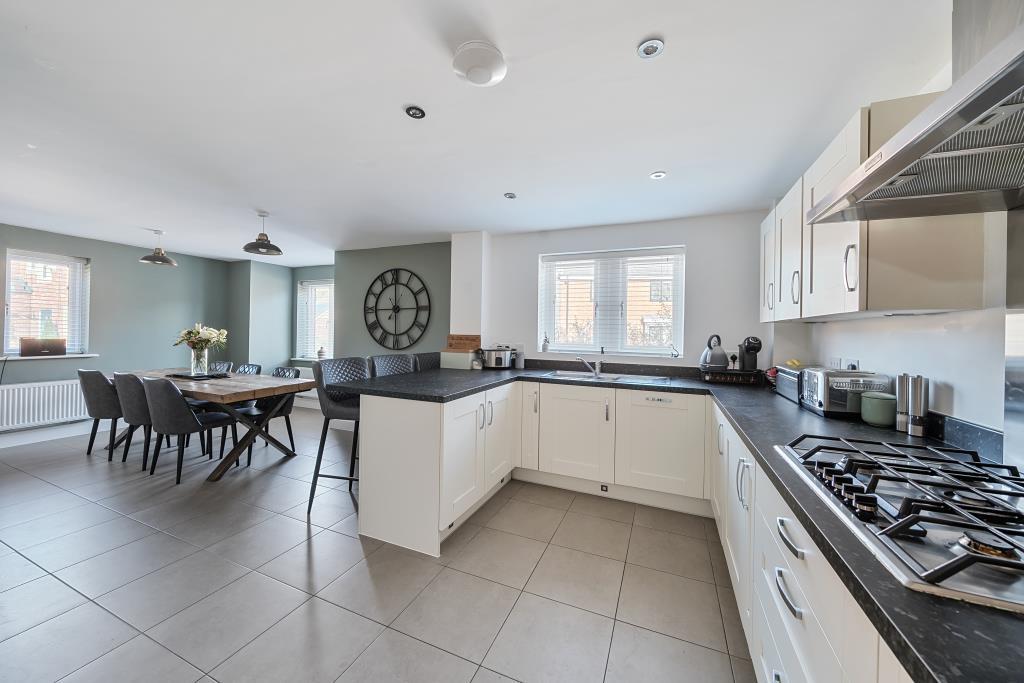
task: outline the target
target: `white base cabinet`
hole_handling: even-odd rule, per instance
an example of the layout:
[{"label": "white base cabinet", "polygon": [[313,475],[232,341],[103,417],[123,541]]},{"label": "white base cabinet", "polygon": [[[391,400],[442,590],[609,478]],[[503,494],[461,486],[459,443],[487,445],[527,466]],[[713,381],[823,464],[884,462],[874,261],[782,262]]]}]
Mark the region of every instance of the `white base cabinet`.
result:
[{"label": "white base cabinet", "polygon": [[514,382],[485,392],[486,423],[485,428],[485,491],[491,489],[510,473],[521,462],[521,424],[522,414],[520,385]]},{"label": "white base cabinet", "polygon": [[521,461],[519,466],[525,469],[537,470],[539,466],[538,452],[539,448],[539,437],[540,399],[539,384],[535,382],[521,382],[521,391],[522,397],[521,406],[522,410],[521,441]]},{"label": "white base cabinet", "polygon": [[472,507],[485,493],[487,479],[485,453],[486,402],[484,393],[462,398],[443,405],[442,451],[441,458],[441,488],[439,529],[445,529],[461,515]]},{"label": "white base cabinet", "polygon": [[544,409],[540,412],[539,433],[539,471],[610,483],[615,479],[615,389],[554,384],[541,384],[540,389],[540,402]]},{"label": "white base cabinet", "polygon": [[616,390],[615,431],[615,476],[613,483],[697,498],[703,497],[704,481],[704,434],[705,410],[707,401],[706,396],[644,391]]},{"label": "white base cabinet", "polygon": [[725,521],[720,530],[724,529],[723,544],[742,624],[746,633],[751,633],[752,610],[751,595],[752,575],[752,542],[754,510],[756,464],[753,458],[730,425],[726,424],[724,429],[727,483]]}]

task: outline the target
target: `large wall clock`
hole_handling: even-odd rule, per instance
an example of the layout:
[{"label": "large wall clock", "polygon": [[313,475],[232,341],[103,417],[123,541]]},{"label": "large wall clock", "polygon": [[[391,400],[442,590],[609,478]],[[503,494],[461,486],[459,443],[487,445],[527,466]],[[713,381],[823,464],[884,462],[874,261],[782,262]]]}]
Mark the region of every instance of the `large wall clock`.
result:
[{"label": "large wall clock", "polygon": [[369,333],[379,345],[392,350],[407,349],[417,342],[426,330],[430,316],[430,298],[426,285],[418,275],[404,268],[393,268],[383,272],[372,281],[367,291],[364,302],[364,320]]}]

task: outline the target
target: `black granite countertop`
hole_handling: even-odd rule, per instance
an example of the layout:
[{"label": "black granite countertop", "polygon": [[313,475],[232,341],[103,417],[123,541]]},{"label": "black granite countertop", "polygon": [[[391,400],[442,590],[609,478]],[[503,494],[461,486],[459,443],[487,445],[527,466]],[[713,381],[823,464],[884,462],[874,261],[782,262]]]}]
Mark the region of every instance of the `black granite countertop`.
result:
[{"label": "black granite countertop", "polygon": [[907,588],[897,581],[774,448],[805,433],[885,440],[895,443],[913,443],[922,441],[891,430],[878,429],[862,423],[821,418],[763,388],[702,383],[698,380],[678,377],[656,380],[605,381],[551,376],[549,370],[476,371],[443,369],[332,385],[332,389],[355,393],[443,403],[519,380],[711,395],[757,460],[760,467],[786,501],[887,644],[915,681],[973,682],[1024,681],[1024,615],[926,594]]}]

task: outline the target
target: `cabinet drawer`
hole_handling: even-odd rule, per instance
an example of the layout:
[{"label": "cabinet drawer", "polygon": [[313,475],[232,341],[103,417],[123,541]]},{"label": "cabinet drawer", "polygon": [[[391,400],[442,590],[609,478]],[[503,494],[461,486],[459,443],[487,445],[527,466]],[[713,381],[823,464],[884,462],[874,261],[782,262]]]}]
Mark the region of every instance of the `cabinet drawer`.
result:
[{"label": "cabinet drawer", "polygon": [[[761,683],[804,683],[803,672],[798,667],[791,676],[786,669],[786,664],[780,652],[780,648],[773,637],[771,624],[768,620],[767,612],[760,599],[754,599],[753,638],[750,649],[756,674]],[[781,650],[787,651],[786,661],[795,662],[795,655],[788,649],[789,645],[788,641],[783,641]]]},{"label": "cabinet drawer", "polygon": [[[824,633],[798,578],[788,564],[780,544],[775,541],[774,531],[761,516],[756,515],[754,576],[755,592],[765,609],[776,643],[787,642],[792,646],[793,664],[785,660],[786,653],[782,651],[785,667],[791,676],[795,676],[798,665],[808,681],[842,681],[843,673],[839,661]],[[841,611],[841,606],[824,603],[822,607]]]},{"label": "cabinet drawer", "polygon": [[755,504],[763,518],[775,543],[781,550],[797,581],[811,605],[820,606],[816,611],[817,617],[827,638],[837,652],[844,635],[843,611],[838,597],[847,593],[845,587],[773,485],[767,478],[762,469],[757,472],[758,482],[756,488],[758,495]]}]

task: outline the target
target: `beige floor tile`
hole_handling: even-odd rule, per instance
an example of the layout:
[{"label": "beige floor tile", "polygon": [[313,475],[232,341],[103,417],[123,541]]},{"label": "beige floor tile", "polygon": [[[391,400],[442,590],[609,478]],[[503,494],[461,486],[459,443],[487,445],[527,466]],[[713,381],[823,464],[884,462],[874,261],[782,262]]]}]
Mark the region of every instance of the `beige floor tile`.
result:
[{"label": "beige floor tile", "polygon": [[610,520],[572,512],[568,512],[551,540],[553,544],[607,557],[615,560],[624,561],[627,555],[631,526]]},{"label": "beige floor tile", "polygon": [[632,525],[637,505],[633,503],[587,494],[576,494],[569,509],[570,511],[604,518]]},{"label": "beige floor tile", "polygon": [[712,648],[726,653],[726,642],[720,607],[716,593],[707,583],[633,565],[626,564],[617,615],[619,620],[651,630]]},{"label": "beige floor tile", "polygon": [[524,502],[513,498],[495,515],[484,526],[545,542],[550,541],[563,517],[566,513],[559,509]]},{"label": "beige floor tile", "polygon": [[204,671],[211,670],[305,601],[308,595],[273,579],[254,572],[243,577],[201,600],[147,631],[147,635]]},{"label": "beige floor tile", "polygon": [[244,647],[210,673],[221,683],[265,681],[269,683],[288,681],[318,683],[333,683],[383,630],[383,626],[318,598],[311,598]]},{"label": "beige floor tile", "polygon": [[56,576],[90,598],[94,598],[126,584],[198,551],[197,547],[161,532],[157,532],[56,572]]},{"label": "beige floor tile", "polygon": [[485,668],[481,667],[473,678],[471,683],[515,683],[514,680]]},{"label": "beige floor tile", "polygon": [[208,551],[252,569],[262,565],[320,532],[320,528],[280,515],[275,516],[208,547]]},{"label": "beige floor tile", "polygon": [[241,503],[236,503],[213,514],[200,516],[170,527],[164,531],[200,547],[210,546],[268,519],[275,515],[271,511]]},{"label": "beige floor tile", "polygon": [[247,569],[202,550],[112,591],[96,599],[98,603],[140,630],[146,630],[247,573]]},{"label": "beige floor tile", "polygon": [[637,510],[634,522],[637,526],[642,526],[703,539],[706,539],[705,518],[678,512],[640,505]]},{"label": "beige floor tile", "polygon": [[752,662],[750,660],[733,657],[731,659],[734,683],[757,683],[756,677]]},{"label": "beige floor tile", "polygon": [[441,564],[450,564],[465,548],[472,539],[478,534],[482,527],[478,526],[467,521],[465,522],[442,542],[440,550],[441,554],[438,560]]},{"label": "beige floor tile", "polygon": [[105,507],[92,503],[86,504],[17,524],[0,530],[0,540],[17,550],[42,543],[119,517],[118,513]]},{"label": "beige floor tile", "polygon": [[525,587],[525,591],[614,618],[624,565],[619,561],[554,545],[549,545]]},{"label": "beige floor tile", "polygon": [[634,527],[630,538],[627,562],[650,568],[712,583],[714,579],[707,543],[702,540],[678,534],[674,534],[644,527]]},{"label": "beige floor tile", "polygon": [[364,542],[329,530],[325,530],[259,567],[260,572],[311,594],[318,592],[347,571],[380,545],[377,541]]},{"label": "beige floor tile", "polygon": [[351,514],[340,521],[330,526],[329,529],[352,537],[358,537],[358,514]]},{"label": "beige floor tile", "polygon": [[523,593],[506,621],[483,663],[485,667],[521,681],[557,681],[563,683],[578,681],[599,681],[603,678],[613,627],[614,620],[527,593]]},{"label": "beige floor tile", "polygon": [[509,498],[496,496],[487,500],[467,521],[479,526],[483,526],[495,516],[508,502]]},{"label": "beige floor tile", "polygon": [[115,519],[21,550],[24,555],[48,571],[54,572],[157,532],[151,527],[146,526],[126,517],[119,516]]},{"label": "beige floor tile", "polygon": [[137,636],[138,632],[94,604],[85,603],[61,615],[0,643],[0,663],[5,681],[56,681]]},{"label": "beige floor tile", "polygon": [[268,489],[242,499],[244,502],[277,512],[283,512],[298,505],[308,504],[309,491],[310,487],[306,483],[297,480],[280,477],[281,481],[276,485]]},{"label": "beige floor tile", "polygon": [[744,659],[751,659],[746,638],[742,626],[740,615],[732,588],[717,586],[717,590],[726,636],[728,651],[730,655]]},{"label": "beige floor tile", "polygon": [[85,602],[85,598],[53,577],[46,575],[0,594],[0,641],[11,637],[72,609]]},{"label": "beige floor tile", "polygon": [[453,568],[515,588],[522,589],[543,553],[546,544],[530,539],[486,528],[479,531],[460,554],[449,564]]},{"label": "beige floor tile", "polygon": [[149,683],[156,681],[163,683],[192,683],[202,677],[203,673],[160,645],[144,635],[139,635],[79,669],[66,678],[61,683]]},{"label": "beige floor tile", "polygon": [[[59,491],[52,494],[29,499],[16,504],[6,504],[6,499],[0,510],[0,529],[26,522],[87,504],[90,501],[65,491]],[[1,492],[0,499],[5,495]]]},{"label": "beige floor tile", "polygon": [[29,582],[45,575],[46,571],[13,551],[6,552],[0,551],[0,593]]},{"label": "beige floor tile", "polygon": [[387,630],[366,649],[339,679],[338,683],[448,683],[470,682],[478,668],[475,664],[416,640],[391,629]]},{"label": "beige floor tile", "polygon": [[525,483],[520,489],[513,494],[513,499],[563,510],[569,509],[575,495],[574,493],[566,490],[529,483]]},{"label": "beige floor tile", "polygon": [[719,652],[624,623],[616,621],[605,681],[609,683],[633,683],[639,681],[646,683],[679,683],[681,672],[685,672],[685,680],[706,683],[733,683],[733,676],[728,655]]},{"label": "beige floor tile", "polygon": [[732,585],[724,549],[719,541],[713,540],[709,542],[709,550],[715,583],[722,586],[731,587]]},{"label": "beige floor tile", "polygon": [[469,660],[480,663],[516,601],[519,591],[491,581],[450,569],[444,569],[402,613],[392,625],[394,629]]},{"label": "beige floor tile", "polygon": [[414,557],[394,547],[383,547],[361,561],[318,593],[320,597],[383,624],[390,624],[416,596],[440,571],[442,567],[436,563]]},{"label": "beige floor tile", "polygon": [[318,494],[314,500],[312,509],[307,516],[309,483],[304,483],[306,490],[306,498],[299,504],[286,510],[282,514],[302,521],[306,521],[324,528],[329,527],[347,518],[355,513],[355,506],[357,501],[354,494],[322,485],[318,485]]},{"label": "beige floor tile", "polygon": [[224,514],[240,504],[232,497],[227,496],[222,492],[210,488],[188,495],[176,498],[133,512],[129,516],[138,521],[158,529],[164,530],[191,519]]}]

